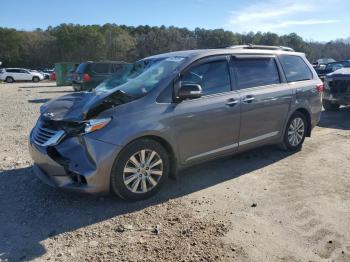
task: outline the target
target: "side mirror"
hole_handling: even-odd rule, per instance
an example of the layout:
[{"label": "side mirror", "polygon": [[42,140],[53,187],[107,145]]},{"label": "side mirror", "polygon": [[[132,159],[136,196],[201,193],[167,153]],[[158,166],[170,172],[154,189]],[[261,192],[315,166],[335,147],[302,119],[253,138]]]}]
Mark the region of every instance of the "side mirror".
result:
[{"label": "side mirror", "polygon": [[185,84],[181,86],[178,92],[178,97],[180,100],[191,99],[200,98],[202,95],[202,89],[200,85],[198,84]]}]

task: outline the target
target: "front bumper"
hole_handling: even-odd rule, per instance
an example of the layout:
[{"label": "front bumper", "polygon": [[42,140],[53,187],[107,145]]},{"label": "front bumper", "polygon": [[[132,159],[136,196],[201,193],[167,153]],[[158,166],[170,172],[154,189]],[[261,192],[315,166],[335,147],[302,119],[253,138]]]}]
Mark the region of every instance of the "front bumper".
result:
[{"label": "front bumper", "polygon": [[97,140],[86,137],[88,136],[76,137],[70,137],[65,139],[55,146],[49,147],[40,146],[34,143],[34,139],[31,133],[29,141],[29,149],[31,157],[34,161],[33,170],[36,175],[45,183],[51,186],[68,190],[89,193],[108,193],[110,190],[110,175],[114,161],[121,149],[120,147]]}]

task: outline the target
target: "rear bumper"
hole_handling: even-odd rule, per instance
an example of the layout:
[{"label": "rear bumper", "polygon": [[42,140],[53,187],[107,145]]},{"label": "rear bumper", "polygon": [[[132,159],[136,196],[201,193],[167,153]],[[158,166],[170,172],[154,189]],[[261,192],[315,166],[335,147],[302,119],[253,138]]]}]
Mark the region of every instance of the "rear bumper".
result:
[{"label": "rear bumper", "polygon": [[110,190],[110,175],[114,161],[120,150],[117,146],[85,137],[79,139],[74,137],[64,140],[59,144],[53,147],[42,147],[34,143],[32,136],[30,136],[29,143],[29,149],[31,157],[34,161],[33,170],[37,177],[45,183],[53,187],[74,191],[88,193],[108,193]]},{"label": "rear bumper", "polygon": [[350,77],[345,77],[347,78],[338,79],[336,78],[331,81],[326,81],[325,84],[325,91],[323,97],[324,100],[328,100],[332,103],[336,103],[340,105],[350,105]]}]

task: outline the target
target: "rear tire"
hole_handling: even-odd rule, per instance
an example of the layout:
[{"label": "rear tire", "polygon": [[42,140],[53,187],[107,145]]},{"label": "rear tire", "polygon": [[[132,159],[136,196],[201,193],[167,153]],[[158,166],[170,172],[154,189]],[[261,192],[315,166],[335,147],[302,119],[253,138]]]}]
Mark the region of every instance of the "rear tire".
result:
[{"label": "rear tire", "polygon": [[301,150],[303,143],[305,139],[308,126],[305,116],[301,113],[299,112],[295,112],[290,118],[288,121],[285,131],[283,141],[281,145],[282,149],[289,151],[297,151]]},{"label": "rear tire", "polygon": [[13,83],[14,81],[15,80],[11,77],[6,77],[5,82],[9,83]]},{"label": "rear tire", "polygon": [[112,168],[111,177],[111,191],[124,199],[136,201],[148,198],[156,194],[161,188],[168,177],[170,169],[170,162],[168,153],[162,145],[156,141],[149,139],[142,139],[129,143],[120,153]]},{"label": "rear tire", "polygon": [[36,76],[35,75],[32,79],[32,81],[36,83],[40,81],[40,78]]},{"label": "rear tire", "polygon": [[327,100],[322,100],[322,102],[323,106],[326,111],[334,111],[338,109],[339,109],[340,105],[336,103],[332,103],[331,101]]}]

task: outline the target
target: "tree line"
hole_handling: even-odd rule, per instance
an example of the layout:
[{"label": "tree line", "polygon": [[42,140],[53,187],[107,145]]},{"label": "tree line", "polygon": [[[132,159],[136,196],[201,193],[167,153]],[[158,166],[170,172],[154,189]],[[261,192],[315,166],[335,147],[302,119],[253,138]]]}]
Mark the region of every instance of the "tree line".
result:
[{"label": "tree line", "polygon": [[172,27],[131,26],[111,24],[99,25],[88,25],[62,24],[55,27],[49,27],[45,30],[39,29],[32,31],[23,31],[7,28],[0,28],[0,59],[5,67],[26,67],[30,68],[43,67],[52,67],[55,62],[69,61],[73,62],[107,60],[119,60],[131,62],[144,57],[165,52],[190,49],[217,48],[227,47],[233,45],[253,43],[251,44],[267,45],[288,46],[305,53],[310,61],[314,61],[319,58],[330,57],[337,60],[350,59],[350,41],[337,40],[326,43],[304,41],[301,37],[294,33],[286,35],[278,35],[274,33],[253,33],[241,34],[221,29],[210,30],[198,28],[191,30],[184,28]]}]

